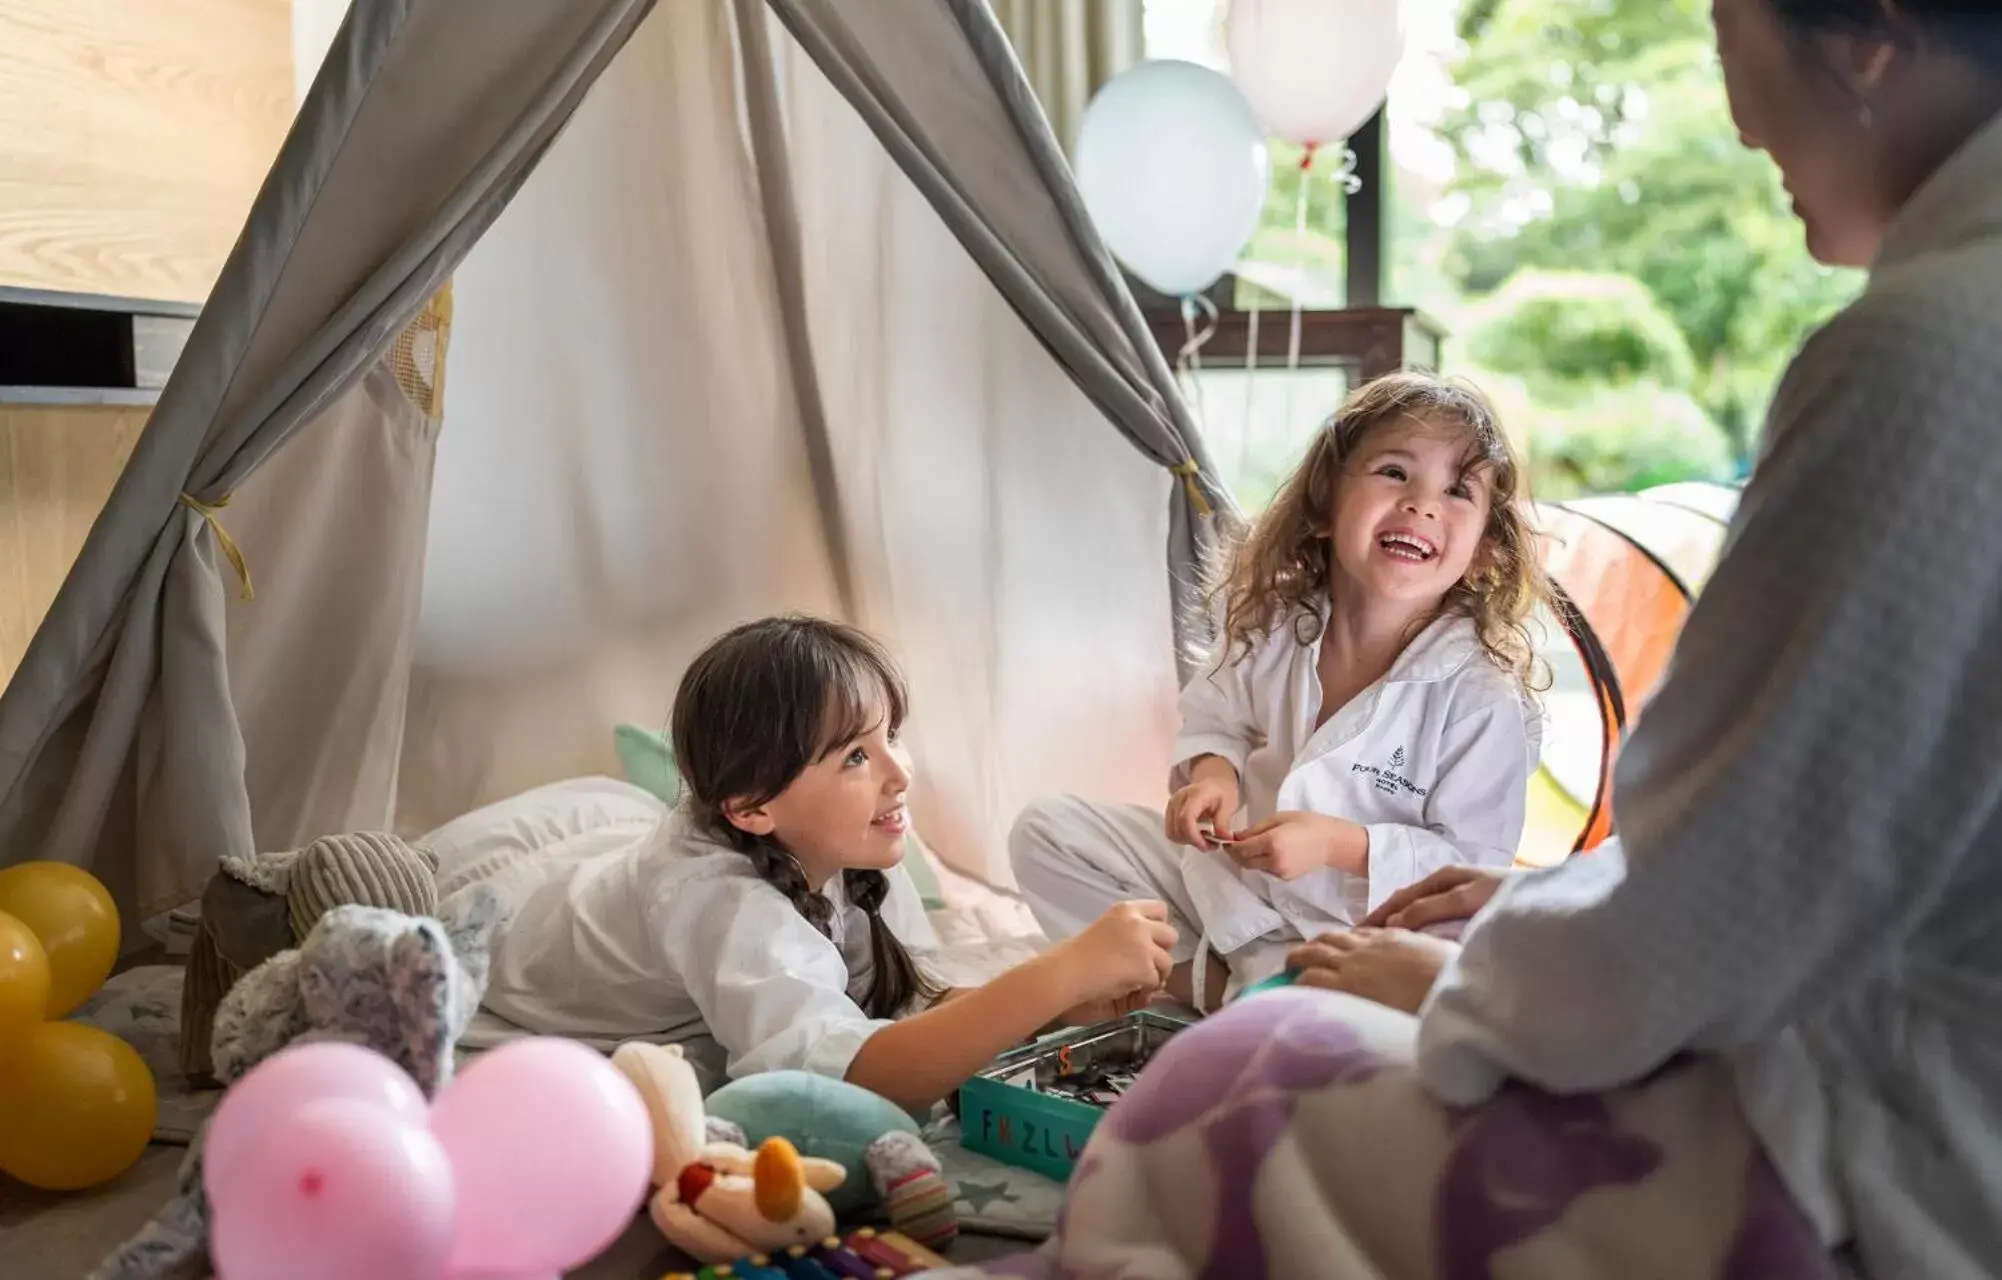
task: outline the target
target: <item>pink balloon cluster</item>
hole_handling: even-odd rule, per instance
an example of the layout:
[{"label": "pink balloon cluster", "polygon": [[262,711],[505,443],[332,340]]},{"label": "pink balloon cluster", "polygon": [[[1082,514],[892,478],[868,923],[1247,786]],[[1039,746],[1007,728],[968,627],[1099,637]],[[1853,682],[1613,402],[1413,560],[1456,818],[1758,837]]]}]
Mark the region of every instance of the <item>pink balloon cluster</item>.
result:
[{"label": "pink balloon cluster", "polygon": [[509,1043],[477,1058],[429,1106],[411,1078],[383,1055],[348,1043],[315,1043],[291,1047],[255,1067],[226,1093],[211,1124],[204,1159],[204,1181],[211,1208],[211,1254],[218,1280],[551,1280],[602,1251],[630,1223],[649,1187],[653,1145],[648,1115],[635,1089],[603,1056],[571,1040],[532,1038]]}]

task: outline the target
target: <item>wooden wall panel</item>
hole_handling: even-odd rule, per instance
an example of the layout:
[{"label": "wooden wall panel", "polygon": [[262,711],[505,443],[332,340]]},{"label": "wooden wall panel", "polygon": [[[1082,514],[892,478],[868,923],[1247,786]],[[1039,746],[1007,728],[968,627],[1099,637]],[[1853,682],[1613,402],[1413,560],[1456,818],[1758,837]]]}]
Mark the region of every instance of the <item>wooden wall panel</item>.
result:
[{"label": "wooden wall panel", "polygon": [[290,0],[0,0],[0,285],[198,302],[205,299],[294,114]]},{"label": "wooden wall panel", "polygon": [[151,409],[140,407],[0,407],[0,686],[11,676],[62,583],[135,444]]}]

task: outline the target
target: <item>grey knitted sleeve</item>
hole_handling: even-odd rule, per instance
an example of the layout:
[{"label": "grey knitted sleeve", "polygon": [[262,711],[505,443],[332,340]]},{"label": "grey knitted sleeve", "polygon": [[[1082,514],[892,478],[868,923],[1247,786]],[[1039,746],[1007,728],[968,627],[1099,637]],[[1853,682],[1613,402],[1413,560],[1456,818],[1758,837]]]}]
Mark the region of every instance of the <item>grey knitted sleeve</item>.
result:
[{"label": "grey knitted sleeve", "polygon": [[1989,929],[1978,916],[2002,895],[2002,861],[1976,856],[1993,837],[2002,765],[2002,520],[1994,504],[2002,494],[2002,361],[1992,349],[1991,297],[1943,279],[1913,279],[1908,290],[1873,293],[1808,343],[1779,394],[1769,431],[1769,451],[1747,489],[1725,556],[1686,627],[1665,685],[1644,710],[1619,766],[1615,806],[1623,847],[1517,881],[1484,912],[1423,1013],[1419,1063],[1425,1081],[1449,1101],[1477,1101],[1509,1074],[1558,1091],[1608,1087],[1641,1077],[1680,1050],[1744,1046],[1797,1023],[1891,966],[1938,957]]}]

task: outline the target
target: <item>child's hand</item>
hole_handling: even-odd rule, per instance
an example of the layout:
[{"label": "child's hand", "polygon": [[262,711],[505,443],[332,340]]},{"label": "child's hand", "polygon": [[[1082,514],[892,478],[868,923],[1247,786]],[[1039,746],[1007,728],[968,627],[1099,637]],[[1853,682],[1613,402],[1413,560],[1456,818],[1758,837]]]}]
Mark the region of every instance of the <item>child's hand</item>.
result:
[{"label": "child's hand", "polygon": [[1218,773],[1201,776],[1172,795],[1167,806],[1165,826],[1168,840],[1206,850],[1216,847],[1202,829],[1207,822],[1217,836],[1226,841],[1233,838],[1228,823],[1240,806],[1239,789],[1234,777]]},{"label": "child's hand", "polygon": [[1071,1026],[1088,1026],[1121,1018],[1149,1006],[1159,992],[1155,990],[1141,990],[1117,999],[1079,1004],[1063,1012],[1056,1020],[1060,1024]]},{"label": "child's hand", "polygon": [[1120,1016],[1146,1004],[1166,984],[1173,967],[1171,952],[1178,936],[1168,921],[1167,906],[1160,901],[1132,901],[1115,904],[1087,929],[1053,948],[1050,954],[1059,965],[1069,992],[1069,1006],[1061,1019],[1073,1023],[1090,1023]]},{"label": "child's hand", "polygon": [[1249,828],[1226,851],[1240,866],[1263,871],[1286,881],[1331,867],[1361,875],[1368,873],[1368,834],[1360,825],[1341,819],[1307,812],[1286,811]]}]

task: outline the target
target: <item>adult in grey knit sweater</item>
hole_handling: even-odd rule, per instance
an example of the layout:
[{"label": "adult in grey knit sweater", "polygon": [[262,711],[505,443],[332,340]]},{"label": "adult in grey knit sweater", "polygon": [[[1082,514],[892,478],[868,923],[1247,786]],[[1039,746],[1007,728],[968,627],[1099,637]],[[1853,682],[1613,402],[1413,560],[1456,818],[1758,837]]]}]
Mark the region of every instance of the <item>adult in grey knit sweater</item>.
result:
[{"label": "adult in grey knit sweater", "polygon": [[[1323,1260],[1315,1275],[1983,1278],[2002,1268],[2002,563],[2002,0],[1713,0],[1720,58],[1738,130],[1780,168],[1816,257],[1870,271],[1863,295],[1807,341],[1783,380],[1725,553],[1619,763],[1616,842],[1551,870],[1491,874],[1455,867],[1383,905],[1378,925],[1304,945],[1290,961],[1309,988],[1253,997],[1182,1034],[1099,1129],[1071,1186],[1062,1232],[1025,1275],[1179,1274],[1219,1274],[1224,1256]],[[1222,1121],[1203,1135],[1240,1157],[1229,1182],[1211,1177],[1182,1136],[1255,1103],[1286,1121],[1252,1144]],[[1471,916],[1461,947],[1399,929]],[[1211,1241],[1209,1222],[1240,1224],[1235,1239]]]}]

